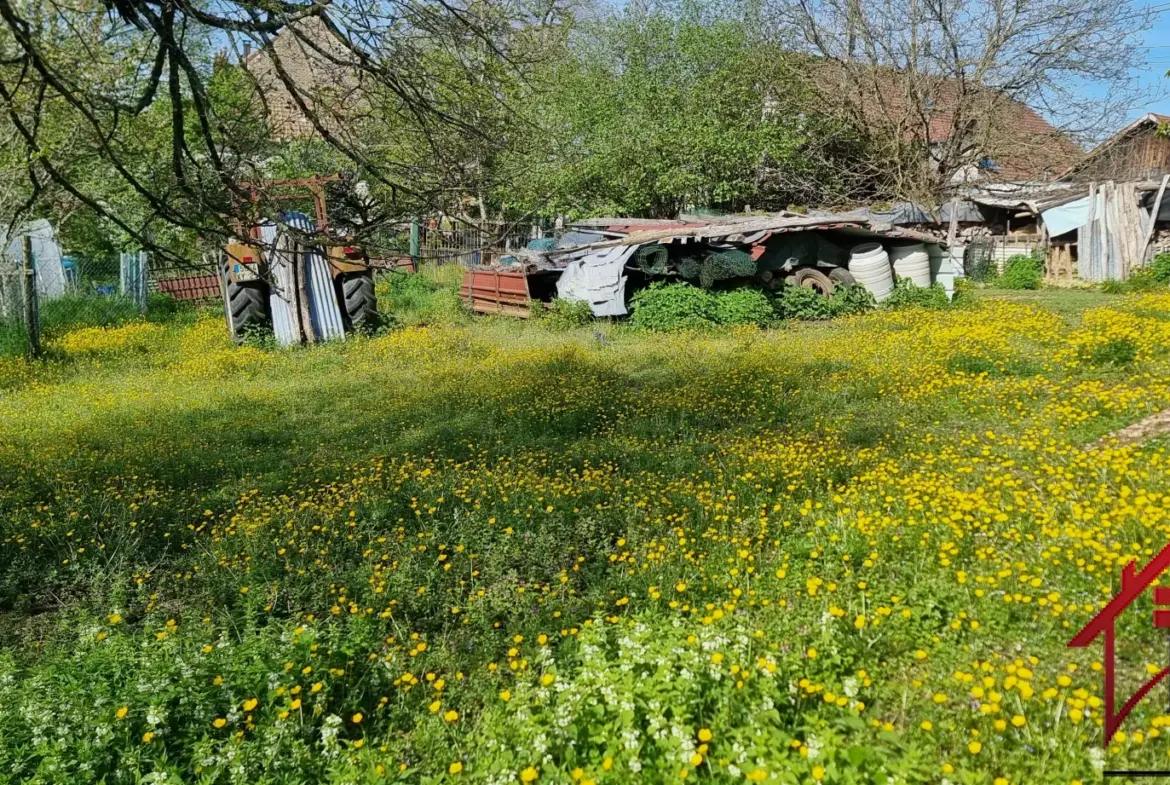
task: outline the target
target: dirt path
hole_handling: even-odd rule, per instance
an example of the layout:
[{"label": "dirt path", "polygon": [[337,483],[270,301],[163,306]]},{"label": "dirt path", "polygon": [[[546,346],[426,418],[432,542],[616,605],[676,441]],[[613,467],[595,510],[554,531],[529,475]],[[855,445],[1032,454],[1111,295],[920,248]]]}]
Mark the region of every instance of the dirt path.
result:
[{"label": "dirt path", "polygon": [[1106,446],[1126,446],[1170,432],[1170,409],[1165,409],[1149,416],[1137,422],[1111,433],[1088,445],[1088,449],[1096,449]]}]

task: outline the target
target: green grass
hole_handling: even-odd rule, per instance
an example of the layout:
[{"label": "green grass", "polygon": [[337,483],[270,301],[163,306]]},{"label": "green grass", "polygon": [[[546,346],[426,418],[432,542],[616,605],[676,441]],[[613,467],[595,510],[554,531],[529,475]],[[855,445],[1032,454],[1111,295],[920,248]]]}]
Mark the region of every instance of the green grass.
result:
[{"label": "green grass", "polygon": [[[682,782],[851,782],[1065,782],[1099,776],[1090,750],[1099,744],[1097,650],[1067,650],[1066,641],[1106,597],[1130,554],[1144,561],[1170,538],[1170,474],[1162,445],[1087,455],[1081,445],[1170,404],[1170,358],[1165,351],[1170,297],[981,292],[969,308],[883,312],[791,329],[655,335],[608,323],[570,329],[448,312],[452,283],[381,279],[379,294],[400,327],[371,338],[286,351],[230,345],[218,317],[54,335],[46,361],[0,360],[0,703],[0,782],[458,782]],[[1156,701],[1137,710],[1108,764],[1152,769],[1166,757]],[[1144,601],[1118,629],[1132,674],[1166,654]],[[1133,343],[1132,357],[1094,360],[1117,335]]]},{"label": "green grass", "polygon": [[1017,302],[1034,304],[1076,321],[1087,308],[1106,307],[1117,302],[1118,295],[1106,293],[1096,288],[1048,288],[1036,290],[1009,290],[990,288],[979,290],[974,290],[976,297],[990,297]]}]

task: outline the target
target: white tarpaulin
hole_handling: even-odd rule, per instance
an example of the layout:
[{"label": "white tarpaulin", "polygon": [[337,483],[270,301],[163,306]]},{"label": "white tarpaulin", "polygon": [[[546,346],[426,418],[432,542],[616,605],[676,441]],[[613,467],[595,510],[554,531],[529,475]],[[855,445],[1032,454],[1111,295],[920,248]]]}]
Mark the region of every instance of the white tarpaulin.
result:
[{"label": "white tarpaulin", "polygon": [[[1080,228],[1088,222],[1090,202],[1089,197],[1086,197],[1045,210],[1041,214],[1049,237],[1055,237]],[[1100,216],[1102,203],[1100,195],[1098,193],[1096,215]]]},{"label": "white tarpaulin", "polygon": [[59,298],[65,294],[65,277],[60,248],[56,240],[54,231],[50,223],[44,219],[37,219],[24,225],[15,234],[9,235],[10,240],[7,244],[7,257],[19,267],[22,262],[22,240],[26,235],[31,238],[34,266],[36,270],[38,295],[41,299],[48,300]]},{"label": "white tarpaulin", "polygon": [[625,305],[625,290],[627,278],[623,273],[625,264],[639,246],[617,246],[600,250],[569,263],[562,273],[557,283],[558,297],[568,300],[582,300],[589,303],[594,316],[620,316],[628,314]]}]

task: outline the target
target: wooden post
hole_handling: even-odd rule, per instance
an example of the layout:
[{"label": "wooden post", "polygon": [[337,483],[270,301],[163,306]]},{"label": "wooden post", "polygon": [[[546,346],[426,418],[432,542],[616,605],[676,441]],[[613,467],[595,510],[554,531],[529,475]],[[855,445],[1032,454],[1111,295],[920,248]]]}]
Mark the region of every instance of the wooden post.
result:
[{"label": "wooden post", "polygon": [[410,226],[409,253],[416,271],[419,269],[418,258],[420,254],[420,235],[418,219],[412,219]]},{"label": "wooden post", "polygon": [[302,340],[307,343],[316,343],[317,337],[312,322],[310,301],[306,279],[310,273],[307,262],[308,256],[307,249],[300,241],[294,240],[291,244],[292,249],[293,267],[296,283],[297,298]]},{"label": "wooden post", "polygon": [[33,255],[31,236],[26,234],[22,239],[23,303],[28,342],[27,349],[29,356],[33,358],[39,357],[41,352],[39,328],[39,314],[35,262]]},{"label": "wooden post", "polygon": [[1170,174],[1166,174],[1162,180],[1152,210],[1142,246],[1140,250],[1143,263],[1148,256],[1149,246],[1152,240],[1158,215],[1165,191],[1170,180]]},{"label": "wooden post", "polygon": [[958,206],[959,200],[957,195],[951,199],[951,211],[947,239],[948,249],[954,243],[957,234],[958,212]]}]

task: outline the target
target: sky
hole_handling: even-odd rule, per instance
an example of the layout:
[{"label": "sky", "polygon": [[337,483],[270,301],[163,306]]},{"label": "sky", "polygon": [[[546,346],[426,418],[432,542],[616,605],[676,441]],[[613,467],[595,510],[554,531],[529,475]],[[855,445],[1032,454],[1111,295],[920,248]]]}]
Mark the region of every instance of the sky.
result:
[{"label": "sky", "polygon": [[1119,123],[1120,127],[1148,112],[1156,112],[1170,115],[1170,79],[1166,76],[1170,68],[1170,9],[1164,0],[1138,0],[1133,4],[1137,7],[1147,6],[1159,9],[1160,14],[1151,30],[1146,32],[1144,40],[1144,67],[1136,71],[1134,75],[1139,79],[1143,86],[1159,90],[1163,93],[1160,99],[1142,107],[1136,107],[1124,121]]}]

